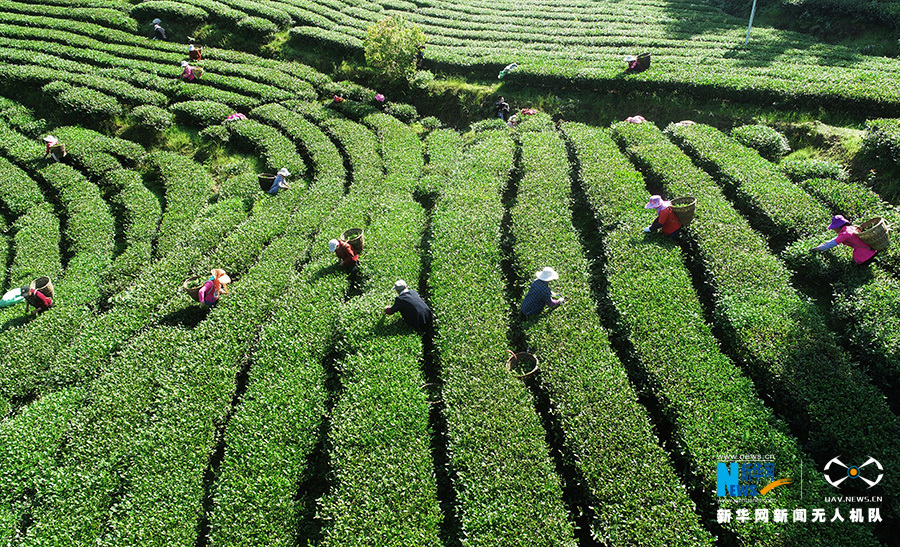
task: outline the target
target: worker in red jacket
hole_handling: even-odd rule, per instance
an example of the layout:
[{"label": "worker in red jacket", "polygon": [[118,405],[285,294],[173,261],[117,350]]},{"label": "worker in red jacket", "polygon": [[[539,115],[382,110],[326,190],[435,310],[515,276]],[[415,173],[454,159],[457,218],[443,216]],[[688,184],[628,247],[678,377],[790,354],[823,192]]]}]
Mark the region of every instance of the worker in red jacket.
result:
[{"label": "worker in red jacket", "polygon": [[681,227],[681,223],[675,214],[671,206],[671,202],[663,200],[659,195],[652,195],[645,208],[657,210],[657,217],[650,226],[644,229],[644,232],[654,232],[661,229],[663,234],[671,238],[677,238],[680,232]]},{"label": "worker in red jacket", "polygon": [[341,240],[333,239],[329,241],[329,249],[342,261],[341,264],[346,270],[355,270],[358,266],[359,257],[358,256],[351,245],[347,241]]},{"label": "worker in red jacket", "polygon": [[51,298],[45,295],[40,291],[29,288],[25,299],[27,303],[35,308],[37,314],[41,314],[49,309],[53,306],[53,302]]}]

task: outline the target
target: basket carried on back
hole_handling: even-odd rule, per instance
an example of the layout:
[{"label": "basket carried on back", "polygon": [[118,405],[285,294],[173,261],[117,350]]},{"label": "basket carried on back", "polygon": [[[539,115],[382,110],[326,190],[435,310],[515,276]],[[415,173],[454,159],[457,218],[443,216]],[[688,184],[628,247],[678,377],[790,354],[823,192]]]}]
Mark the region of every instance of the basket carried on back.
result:
[{"label": "basket carried on back", "polygon": [[276,175],[272,174],[265,173],[258,175],[258,180],[261,190],[267,193],[271,188],[274,182]]},{"label": "basket carried on back", "polygon": [[359,228],[352,228],[345,231],[340,235],[340,239],[348,242],[356,254],[358,255],[362,254],[364,247],[363,229]]},{"label": "basket carried on back", "polygon": [[649,69],[651,62],[651,53],[643,53],[637,56],[637,62],[645,69]]},{"label": "basket carried on back", "polygon": [[54,287],[49,277],[41,276],[32,281],[29,286],[31,290],[35,290],[52,299],[55,297]]},{"label": "basket carried on back", "polygon": [[198,302],[200,302],[199,292],[205,284],[204,277],[200,276],[194,276],[184,280],[182,287],[185,292],[193,299]]},{"label": "basket carried on back", "polygon": [[689,226],[691,223],[694,217],[696,209],[696,198],[692,197],[678,197],[671,200],[673,211],[683,227]]},{"label": "basket carried on back", "polygon": [[887,249],[890,245],[890,238],[888,233],[891,228],[882,217],[875,217],[864,222],[859,226],[860,232],[859,237],[868,245],[876,250],[882,250]]},{"label": "basket carried on back", "polygon": [[59,143],[50,147],[50,153],[56,157],[59,158],[65,157],[67,154],[66,149],[64,144]]},{"label": "basket carried on back", "polygon": [[527,352],[522,352],[514,353],[510,351],[510,356],[506,363],[506,368],[509,373],[519,378],[526,378],[535,373],[538,369],[538,361],[536,356]]}]

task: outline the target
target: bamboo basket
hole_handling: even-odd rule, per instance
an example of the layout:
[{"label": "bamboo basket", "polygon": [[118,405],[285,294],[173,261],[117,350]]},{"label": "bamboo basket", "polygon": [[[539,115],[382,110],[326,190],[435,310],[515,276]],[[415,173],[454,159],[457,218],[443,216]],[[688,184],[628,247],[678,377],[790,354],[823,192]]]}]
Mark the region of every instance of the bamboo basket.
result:
[{"label": "bamboo basket", "polygon": [[890,227],[882,217],[875,217],[862,223],[859,227],[860,231],[859,235],[860,239],[872,248],[879,251],[886,249],[890,246],[890,240],[889,233]]},{"label": "bamboo basket", "polygon": [[258,180],[260,187],[262,191],[267,192],[271,189],[271,187],[274,182],[276,175],[272,174],[265,173],[258,175]]},{"label": "bamboo basket", "polygon": [[692,197],[677,197],[672,200],[672,207],[673,211],[683,227],[686,227],[690,225],[694,218],[696,209],[696,198]]},{"label": "bamboo basket", "polygon": [[[510,351],[510,356],[506,363],[506,368],[509,373],[518,378],[523,379],[528,377],[535,373],[538,369],[538,360],[536,356],[527,352],[522,352],[514,353]],[[523,373],[521,371],[528,371]]]},{"label": "bamboo basket", "polygon": [[49,277],[41,276],[32,281],[29,287],[33,290],[40,292],[49,298],[53,299],[55,295],[54,287]]},{"label": "bamboo basket", "polygon": [[[205,284],[205,281],[201,282],[204,278],[201,276],[194,276],[185,280],[182,285],[183,290],[193,299],[198,302],[200,302],[199,292]],[[201,284],[197,285],[198,281]]]},{"label": "bamboo basket", "polygon": [[359,228],[352,228],[345,231],[340,235],[340,239],[349,243],[357,255],[361,255],[364,248],[364,240],[363,229]]}]

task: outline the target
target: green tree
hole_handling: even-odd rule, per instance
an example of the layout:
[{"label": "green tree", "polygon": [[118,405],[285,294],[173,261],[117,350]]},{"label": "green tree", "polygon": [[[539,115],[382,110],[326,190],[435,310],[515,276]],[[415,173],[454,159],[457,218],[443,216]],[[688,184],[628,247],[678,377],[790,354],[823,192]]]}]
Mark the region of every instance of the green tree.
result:
[{"label": "green tree", "polygon": [[405,20],[401,17],[388,17],[368,27],[365,45],[365,56],[367,64],[381,73],[383,77],[389,81],[396,81],[410,82],[416,73],[416,56],[420,44],[425,44],[425,35],[418,26]]}]

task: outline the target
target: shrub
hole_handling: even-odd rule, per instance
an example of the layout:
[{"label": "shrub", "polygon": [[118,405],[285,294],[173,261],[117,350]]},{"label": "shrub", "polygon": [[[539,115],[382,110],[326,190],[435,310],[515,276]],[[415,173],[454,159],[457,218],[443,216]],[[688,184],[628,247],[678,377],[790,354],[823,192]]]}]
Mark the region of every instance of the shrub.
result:
[{"label": "shrub", "polygon": [[791,149],[785,136],[771,127],[760,125],[746,125],[740,127],[734,128],[731,133],[732,138],[744,145],[757,151],[762,156],[770,161],[776,161],[780,158],[790,153]]},{"label": "shrub", "polygon": [[174,114],[162,108],[151,105],[144,105],[133,109],[130,114],[137,119],[139,124],[149,129],[159,132],[163,131],[169,127],[174,123]]},{"label": "shrub", "polygon": [[402,103],[396,103],[390,102],[384,107],[384,112],[396,118],[402,122],[408,124],[413,123],[418,117],[418,113],[415,107],[411,105]]},{"label": "shrub", "polygon": [[878,119],[866,121],[866,131],[863,140],[863,149],[877,160],[900,164],[900,119]]},{"label": "shrub", "polygon": [[801,160],[787,160],[783,161],[778,165],[788,178],[795,182],[799,182],[811,179],[832,179],[840,181],[848,180],[848,173],[840,164],[826,160],[816,159],[805,159]]},{"label": "shrub", "polygon": [[418,26],[401,17],[388,17],[367,28],[365,46],[365,56],[367,64],[379,71],[385,80],[395,82],[399,81],[408,83],[412,81],[416,70],[416,55],[418,51],[418,46],[425,43],[425,35]]}]

